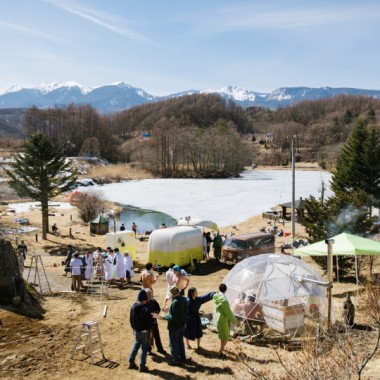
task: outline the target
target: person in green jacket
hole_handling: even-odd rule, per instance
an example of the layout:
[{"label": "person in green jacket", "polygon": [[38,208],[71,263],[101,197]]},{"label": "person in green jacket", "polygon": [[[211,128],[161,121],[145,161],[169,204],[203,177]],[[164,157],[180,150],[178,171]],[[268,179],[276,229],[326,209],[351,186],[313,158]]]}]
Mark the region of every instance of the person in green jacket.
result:
[{"label": "person in green jacket", "polygon": [[164,319],[168,321],[169,340],[170,348],[172,356],[172,364],[177,365],[183,365],[186,361],[184,341],[184,333],[187,320],[188,312],[188,306],[186,298],[180,295],[180,290],[175,286],[170,287],[170,291],[172,298],[172,303],[169,310],[168,314],[162,317]]},{"label": "person in green jacket", "polygon": [[222,245],[223,245],[222,239],[218,231],[218,234],[214,237],[213,242],[214,257],[218,262],[221,258]]},{"label": "person in green jacket", "polygon": [[232,312],[228,301],[224,293],[227,291],[227,287],[223,282],[219,286],[219,293],[214,294],[213,299],[215,304],[216,310],[217,326],[218,332],[218,336],[221,341],[221,345],[218,354],[220,358],[225,358],[226,356],[223,351],[229,339],[230,335],[230,322],[235,323],[236,319]]}]

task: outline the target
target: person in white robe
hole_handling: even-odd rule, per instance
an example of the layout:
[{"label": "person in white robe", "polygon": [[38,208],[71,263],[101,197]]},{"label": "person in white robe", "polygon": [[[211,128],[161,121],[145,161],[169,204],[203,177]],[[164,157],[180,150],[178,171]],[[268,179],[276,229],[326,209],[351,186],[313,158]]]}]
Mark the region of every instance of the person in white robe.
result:
[{"label": "person in white robe", "polygon": [[116,277],[119,278],[120,282],[120,287],[121,289],[124,285],[125,269],[125,268],[123,255],[121,253],[118,248],[115,248],[114,250],[115,254],[114,259],[115,263]]},{"label": "person in white robe", "polygon": [[108,255],[105,253],[103,253],[103,257],[104,259],[103,263],[104,273],[104,278],[106,282],[107,280],[108,285],[110,285],[112,280],[113,272],[113,258]]},{"label": "person in white robe", "polygon": [[89,251],[87,251],[84,257],[85,267],[85,269],[84,276],[87,281],[88,282],[92,280],[93,276],[93,256],[91,252]]},{"label": "person in white robe", "polygon": [[165,275],[167,283],[167,291],[166,293],[164,305],[163,304],[162,310],[167,310],[166,304],[167,306],[168,301],[172,299],[171,292],[170,294],[170,289],[173,285],[174,287],[174,274],[173,267],[176,265],[173,263],[172,262],[169,266],[169,268]]},{"label": "person in white robe", "polygon": [[131,283],[131,277],[135,276],[134,275],[133,268],[133,262],[131,256],[130,256],[128,251],[125,251],[124,254],[124,261],[125,273],[126,279],[128,284]]}]

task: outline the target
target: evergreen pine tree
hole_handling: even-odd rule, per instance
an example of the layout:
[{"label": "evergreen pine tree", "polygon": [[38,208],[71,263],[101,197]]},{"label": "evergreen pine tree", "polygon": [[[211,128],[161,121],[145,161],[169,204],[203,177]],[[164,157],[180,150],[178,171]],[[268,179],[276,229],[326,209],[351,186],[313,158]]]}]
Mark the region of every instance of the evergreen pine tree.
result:
[{"label": "evergreen pine tree", "polygon": [[331,183],[331,188],[337,196],[344,193],[351,192],[356,189],[361,189],[365,180],[365,176],[363,170],[366,166],[366,157],[364,153],[364,148],[368,134],[366,128],[367,121],[363,120],[358,120],[354,127],[352,132],[349,138],[339,154]]},{"label": "evergreen pine tree", "polygon": [[45,240],[49,229],[48,214],[48,200],[70,189],[77,177],[76,172],[71,169],[70,163],[66,162],[62,148],[57,145],[50,139],[41,133],[37,133],[32,135],[26,144],[24,153],[15,155],[11,170],[6,170],[9,177],[9,185],[21,196],[26,196],[34,200],[41,202],[42,220],[42,236]]}]

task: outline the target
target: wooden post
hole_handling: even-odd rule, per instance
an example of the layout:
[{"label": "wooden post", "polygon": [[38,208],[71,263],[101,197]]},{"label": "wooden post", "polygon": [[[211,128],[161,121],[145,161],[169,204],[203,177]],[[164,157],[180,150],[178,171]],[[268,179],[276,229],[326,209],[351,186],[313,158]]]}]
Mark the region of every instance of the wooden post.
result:
[{"label": "wooden post", "polygon": [[334,240],[332,239],[328,239],[324,241],[327,244],[328,254],[327,258],[328,262],[327,261],[328,280],[330,284],[327,289],[328,303],[328,315],[327,322],[328,328],[330,327],[331,323],[331,310],[332,298],[333,276],[333,248]]},{"label": "wooden post", "polygon": [[72,230],[70,226],[69,231],[69,237],[72,238]]},{"label": "wooden post", "polygon": [[38,241],[38,234],[35,234],[35,239],[37,243]]}]

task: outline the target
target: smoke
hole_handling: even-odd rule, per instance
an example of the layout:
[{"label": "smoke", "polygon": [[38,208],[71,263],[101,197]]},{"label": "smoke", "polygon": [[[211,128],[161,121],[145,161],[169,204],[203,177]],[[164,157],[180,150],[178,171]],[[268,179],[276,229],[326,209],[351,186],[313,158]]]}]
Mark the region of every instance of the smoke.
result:
[{"label": "smoke", "polygon": [[346,233],[358,235],[359,231],[361,233],[363,229],[358,227],[362,224],[367,214],[367,210],[355,208],[353,205],[349,205],[349,206],[341,210],[336,217],[335,221],[328,221],[326,224],[326,229],[328,233],[328,236],[332,236],[337,235],[344,232]]}]

